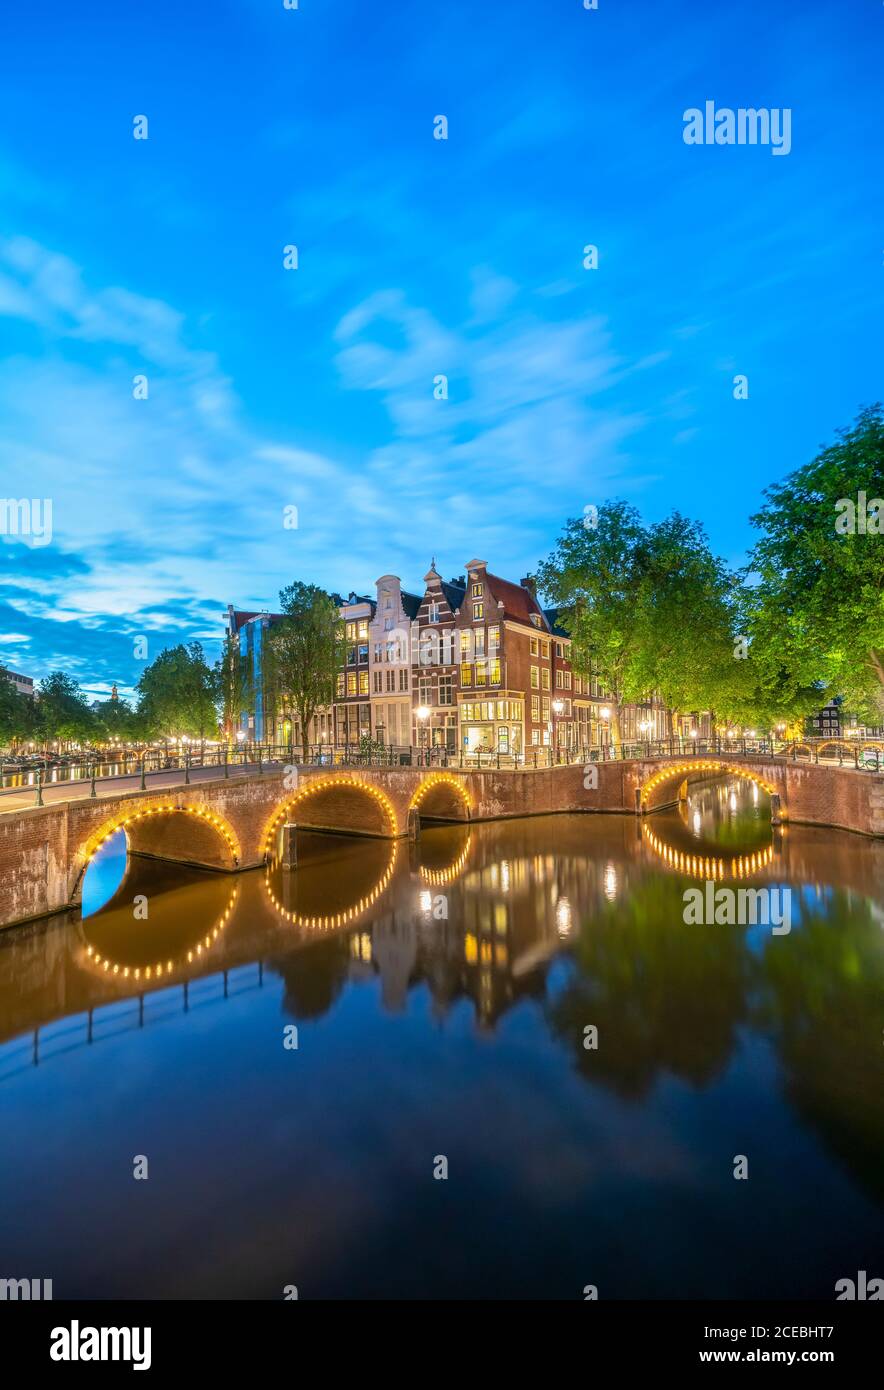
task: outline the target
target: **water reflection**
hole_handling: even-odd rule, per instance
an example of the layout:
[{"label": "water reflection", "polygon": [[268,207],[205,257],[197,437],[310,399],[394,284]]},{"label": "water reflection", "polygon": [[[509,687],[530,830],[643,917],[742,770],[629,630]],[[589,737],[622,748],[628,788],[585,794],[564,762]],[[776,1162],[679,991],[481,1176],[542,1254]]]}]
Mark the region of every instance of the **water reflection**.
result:
[{"label": "water reflection", "polygon": [[[688,787],[688,802],[653,817],[571,816],[429,829],[413,844],[302,834],[296,872],[276,866],[240,876],[200,873],[133,857],[107,904],[91,915],[0,934],[0,1083],[10,1098],[16,1145],[0,1140],[0,1180],[11,1152],[26,1175],[47,1073],[76,1076],[76,1091],[56,1090],[57,1122],[83,1177],[85,1207],[107,1245],[91,1127],[108,1065],[128,1110],[146,1106],[160,1070],[170,1111],[153,1116],[157,1145],[178,1145],[183,1127],[199,1169],[200,1137],[221,1113],[254,1118],[224,1130],[231,1174],[249,1172],[252,1189],[273,1192],[290,1217],[280,1230],[269,1212],[263,1237],[270,1261],[318,1205],[335,1250],[310,1254],[324,1293],[352,1292],[363,1257],[392,1292],[466,1295],[463,1250],[477,1237],[484,1242],[482,1289],[544,1292],[533,1269],[545,1268],[557,1294],[585,1276],[573,1251],[574,1231],[586,1231],[614,1296],[662,1296],[667,1289],[632,1249],[640,1234],[672,1252],[686,1282],[702,1269],[705,1296],[824,1296],[834,1249],[845,1268],[867,1268],[869,1236],[884,1238],[884,1050],[880,1046],[884,989],[884,845],[845,834],[798,827],[772,832],[765,794],[737,779]],[[791,886],[793,930],[786,938],[755,929],[685,925],[682,892],[696,877]],[[437,1153],[444,1137],[461,1164],[464,1182],[441,1229],[411,1171],[413,1144]],[[721,1155],[750,1149],[761,1164],[771,1230],[753,1235],[720,1178]],[[230,1250],[217,1277],[184,1260],[183,1287],[191,1294],[235,1296],[250,1284]],[[169,1240],[196,1181],[188,1169],[154,1218]],[[168,1248],[160,1245],[156,1264],[115,1274],[125,1292],[147,1294],[155,1285]],[[139,1030],[104,1042],[99,1020],[130,999]],[[248,1223],[234,1176],[214,1178],[229,1221]],[[340,1155],[358,1153],[372,1179],[362,1192],[341,1181]],[[297,1022],[302,1039],[295,1071],[279,1046],[281,1019]],[[408,1277],[408,1261],[431,1240],[439,1255],[431,1270]],[[823,1212],[819,1247],[808,1248],[802,1203]],[[309,1188],[278,1187],[292,1147]],[[201,1012],[201,1033],[188,1031],[198,991],[229,1008]],[[104,1143],[130,1142],[122,1120],[107,1115]],[[77,1290],[100,1291],[102,1274],[71,1270]],[[46,1221],[45,1260],[66,1259]],[[727,1191],[716,1209],[713,1240],[707,1203],[710,1191]],[[604,1237],[612,1210],[623,1213],[617,1239]],[[512,1272],[511,1239],[523,1241],[519,1276]],[[352,1237],[341,1232],[341,1202],[349,1206]],[[35,1188],[28,1200],[41,1213],[48,1198]],[[589,1024],[598,1029],[598,1048],[584,1046]],[[139,921],[132,907],[143,896],[149,915]],[[680,1213],[677,1234],[663,1212]]]}]

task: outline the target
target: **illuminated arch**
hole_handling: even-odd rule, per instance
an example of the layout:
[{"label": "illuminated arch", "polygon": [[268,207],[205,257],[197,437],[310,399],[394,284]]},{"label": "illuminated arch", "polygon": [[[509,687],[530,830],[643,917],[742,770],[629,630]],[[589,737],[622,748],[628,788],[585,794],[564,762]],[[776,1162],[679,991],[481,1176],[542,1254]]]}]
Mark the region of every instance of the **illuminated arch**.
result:
[{"label": "illuminated arch", "polygon": [[74,902],[87,868],[97,853],[117,831],[161,815],[191,815],[203,824],[211,826],[227,847],[233,862],[231,867],[237,867],[241,861],[240,847],[237,837],[229,824],[206,807],[201,805],[182,806],[163,803],[121,813],[106,822],[89,836],[79,852],[77,869],[70,898]]},{"label": "illuminated arch", "polygon": [[409,805],[409,810],[415,809],[419,810],[426,796],[436,788],[443,787],[451,789],[461,802],[467,815],[470,815],[472,808],[471,800],[462,779],[447,772],[434,772],[422,779]]},{"label": "illuminated arch", "polygon": [[102,978],[115,979],[121,982],[154,983],[158,981],[167,982],[173,976],[186,969],[210,951],[228,923],[237,901],[240,889],[238,882],[234,887],[225,909],[212,928],[201,941],[195,942],[185,955],[150,965],[134,967],[106,956],[85,940],[85,932],[81,922],[80,933],[83,942],[83,955],[81,964]]},{"label": "illuminated arch", "polygon": [[776,786],[751,769],[735,764],[712,760],[699,760],[697,761],[673,764],[661,769],[641,785],[640,805],[646,808],[650,794],[655,788],[672,779],[699,772],[726,773],[744,778],[755,783],[769,794],[775,794],[778,790]]},{"label": "illuminated arch", "polygon": [[276,897],[271,888],[269,871],[265,870],[263,881],[265,891],[274,909],[286,922],[306,930],[324,932],[348,926],[377,901],[389,885],[394,872],[399,846],[394,842],[391,847],[390,858],[381,877],[370,892],[345,911],[334,914],[307,917],[290,911],[283,906]]},{"label": "illuminated arch", "polygon": [[463,872],[466,867],[470,855],[472,839],[472,832],[468,828],[466,842],[464,847],[453,862],[444,868],[432,869],[421,864],[419,872],[422,880],[427,883],[434,886],[443,886],[456,880]]},{"label": "illuminated arch", "polygon": [[396,837],[400,834],[395,808],[386,794],[372,784],[350,775],[330,775],[313,780],[301,787],[295,795],[282,803],[276,808],[266,826],[262,840],[263,852],[266,858],[272,851],[276,834],[283,822],[289,818],[295,807],[319,792],[339,787],[350,787],[368,795],[380,806],[391,836]]},{"label": "illuminated arch", "polygon": [[686,854],[667,844],[651,830],[647,822],[642,821],[643,840],[648,843],[656,855],[675,871],[703,880],[749,877],[765,868],[772,863],[775,853],[773,843],[758,851],[728,858]]}]

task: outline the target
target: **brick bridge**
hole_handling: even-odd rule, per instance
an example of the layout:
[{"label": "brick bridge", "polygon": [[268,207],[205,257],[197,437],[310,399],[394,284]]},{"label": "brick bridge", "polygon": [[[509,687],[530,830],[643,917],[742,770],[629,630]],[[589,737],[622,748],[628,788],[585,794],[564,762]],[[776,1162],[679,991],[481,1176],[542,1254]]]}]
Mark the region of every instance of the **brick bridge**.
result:
[{"label": "brick bridge", "polygon": [[302,768],[296,778],[280,769],[228,779],[209,779],[188,786],[85,797],[0,814],[0,927],[63,910],[79,903],[85,869],[101,845],[118,829],[125,828],[130,852],[212,869],[235,871],[263,865],[278,849],[284,824],[392,839],[418,833],[421,820],[476,821],[559,812],[651,812],[674,802],[690,778],[732,773],[749,779],[778,797],[782,819],[833,826],[884,837],[884,777],[835,768],[787,763],[772,757],[721,758],[711,757],[617,761],[519,771],[447,771],[418,768]]}]

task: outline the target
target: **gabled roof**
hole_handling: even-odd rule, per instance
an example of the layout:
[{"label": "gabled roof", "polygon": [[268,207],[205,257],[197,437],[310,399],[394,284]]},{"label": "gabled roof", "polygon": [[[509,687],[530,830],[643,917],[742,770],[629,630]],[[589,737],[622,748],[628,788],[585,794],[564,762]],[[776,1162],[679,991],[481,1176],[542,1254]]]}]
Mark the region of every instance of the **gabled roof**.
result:
[{"label": "gabled roof", "polygon": [[412,593],[404,590],[400,590],[400,594],[403,610],[408,617],[413,620],[417,618],[419,610],[423,600],[421,596]]},{"label": "gabled roof", "polygon": [[540,616],[542,626],[547,626],[543,611],[535,597],[524,587],[491,574],[486,570],[483,577],[491,597],[497,603],[503,602],[503,618],[530,624],[532,613]]},{"label": "gabled roof", "polygon": [[442,581],[441,586],[442,591],[450,608],[453,613],[462,607],[466,590],[458,586]]}]

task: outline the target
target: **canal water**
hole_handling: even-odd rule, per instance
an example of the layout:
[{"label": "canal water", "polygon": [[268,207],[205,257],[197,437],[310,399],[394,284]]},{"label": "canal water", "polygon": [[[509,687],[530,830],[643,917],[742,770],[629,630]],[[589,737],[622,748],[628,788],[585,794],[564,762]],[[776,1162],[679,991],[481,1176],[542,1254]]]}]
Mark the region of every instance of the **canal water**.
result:
[{"label": "canal water", "polygon": [[[688,803],[640,822],[629,816],[562,816],[426,829],[417,845],[303,834],[297,873],[205,874],[126,856],[124,841],[111,842],[87,875],[83,914],[0,933],[0,1277],[52,1278],[55,1297],[282,1299],[294,1285],[300,1298],[582,1298],[589,1284],[604,1298],[833,1298],[838,1279],[884,1275],[884,844],[840,832],[798,827],[772,830],[765,795],[739,779],[691,786]],[[790,932],[775,934],[769,925],[686,924],[684,891],[703,884],[790,890]]]}]

